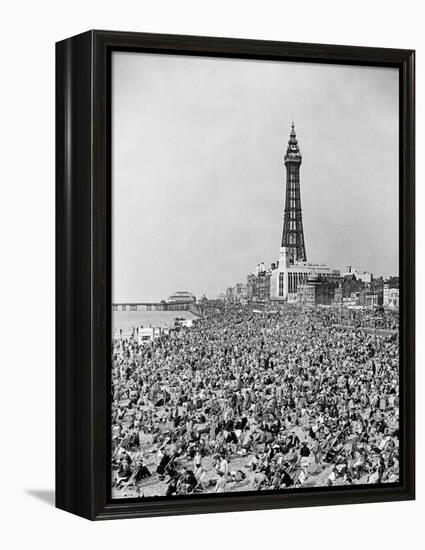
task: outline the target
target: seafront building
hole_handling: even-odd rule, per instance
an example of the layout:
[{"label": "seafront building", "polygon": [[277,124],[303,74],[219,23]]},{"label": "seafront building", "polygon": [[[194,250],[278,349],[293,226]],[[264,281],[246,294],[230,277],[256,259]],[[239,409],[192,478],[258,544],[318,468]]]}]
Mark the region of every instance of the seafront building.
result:
[{"label": "seafront building", "polygon": [[168,306],[174,306],[172,305],[178,306],[183,304],[188,305],[192,303],[196,302],[196,298],[191,292],[185,291],[177,291],[168,297],[167,302]]},{"label": "seafront building", "polygon": [[271,269],[267,269],[263,262],[257,265],[256,269],[252,273],[247,276],[247,299],[249,303],[263,304],[269,302],[270,298],[270,289]]},{"label": "seafront building", "polygon": [[229,302],[233,302],[243,304],[247,304],[247,285],[242,283],[236,283],[235,287],[227,287],[225,295],[225,300]]},{"label": "seafront building", "polygon": [[354,278],[361,281],[366,284],[371,284],[373,279],[373,274],[369,272],[365,271],[364,272],[360,272],[355,268],[352,267],[354,266],[347,266],[346,271],[342,273],[343,278],[344,277],[349,277]]},{"label": "seafront building", "polygon": [[399,309],[399,278],[393,277],[386,281],[383,286],[383,306],[390,309]]},{"label": "seafront building", "polygon": [[296,303],[302,308],[307,308],[314,307],[318,305],[326,306],[341,305],[343,297],[341,282],[337,278],[333,279],[326,277],[322,277],[319,275],[311,275],[309,278],[307,283],[298,285]]}]

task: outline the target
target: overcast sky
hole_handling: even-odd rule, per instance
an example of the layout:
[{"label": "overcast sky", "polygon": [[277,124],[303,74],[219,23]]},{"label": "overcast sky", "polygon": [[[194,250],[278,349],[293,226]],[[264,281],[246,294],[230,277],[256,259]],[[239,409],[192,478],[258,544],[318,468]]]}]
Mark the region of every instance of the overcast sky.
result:
[{"label": "overcast sky", "polygon": [[247,274],[262,260],[268,265],[278,258],[282,229],[285,181],[284,155],[289,137],[292,113],[303,159],[300,173],[303,219],[307,259],[341,269],[348,265],[387,276],[398,274],[398,71],[393,69],[176,56],[115,52],[112,65],[112,125],[113,301],[160,300],[177,290],[189,290],[198,295],[215,295],[238,282],[245,282]]}]

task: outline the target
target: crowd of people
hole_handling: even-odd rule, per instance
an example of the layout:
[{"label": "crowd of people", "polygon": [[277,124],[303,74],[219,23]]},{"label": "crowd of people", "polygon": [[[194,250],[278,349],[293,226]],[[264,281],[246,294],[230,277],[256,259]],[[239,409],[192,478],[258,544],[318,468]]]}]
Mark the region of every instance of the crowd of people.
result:
[{"label": "crowd of people", "polygon": [[325,311],[293,311],[255,312],[248,308],[235,307],[198,319],[191,328],[180,327],[149,342],[139,341],[136,328],[130,335],[117,334],[113,341],[112,400],[112,494],[114,498],[176,495],[196,493],[293,489],[304,487],[398,482],[399,473],[399,333],[390,334],[334,325]]},{"label": "crowd of people", "polygon": [[383,330],[397,332],[399,325],[399,312],[396,310],[368,309],[367,310],[363,309],[346,308],[340,309],[330,310],[326,313],[327,317],[335,324],[357,328],[376,330]]}]

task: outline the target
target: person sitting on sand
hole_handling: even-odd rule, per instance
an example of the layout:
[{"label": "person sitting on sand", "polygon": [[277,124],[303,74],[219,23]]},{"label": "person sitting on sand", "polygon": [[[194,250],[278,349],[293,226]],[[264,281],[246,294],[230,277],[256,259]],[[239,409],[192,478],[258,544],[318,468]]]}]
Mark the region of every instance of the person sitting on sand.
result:
[{"label": "person sitting on sand", "polygon": [[119,466],[116,482],[116,487],[119,488],[121,487],[122,483],[128,482],[132,474],[132,469],[131,471],[130,465],[127,459],[124,459],[121,463],[120,468]]}]

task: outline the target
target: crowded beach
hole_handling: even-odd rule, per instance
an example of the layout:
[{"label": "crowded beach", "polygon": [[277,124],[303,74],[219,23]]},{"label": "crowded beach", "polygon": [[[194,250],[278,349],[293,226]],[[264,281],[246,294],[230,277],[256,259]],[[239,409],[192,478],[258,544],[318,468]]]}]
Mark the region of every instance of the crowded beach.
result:
[{"label": "crowded beach", "polygon": [[143,327],[134,327],[132,331],[114,331],[112,357],[112,498],[165,497],[190,494],[290,490],[308,487],[394,483],[399,480],[399,352],[398,313],[381,312],[379,322],[370,322],[371,314],[365,311],[356,312],[353,326],[338,323],[338,315],[325,310],[304,311],[285,309],[268,312],[237,306],[211,312],[186,326],[183,322],[151,339],[139,338]]}]

